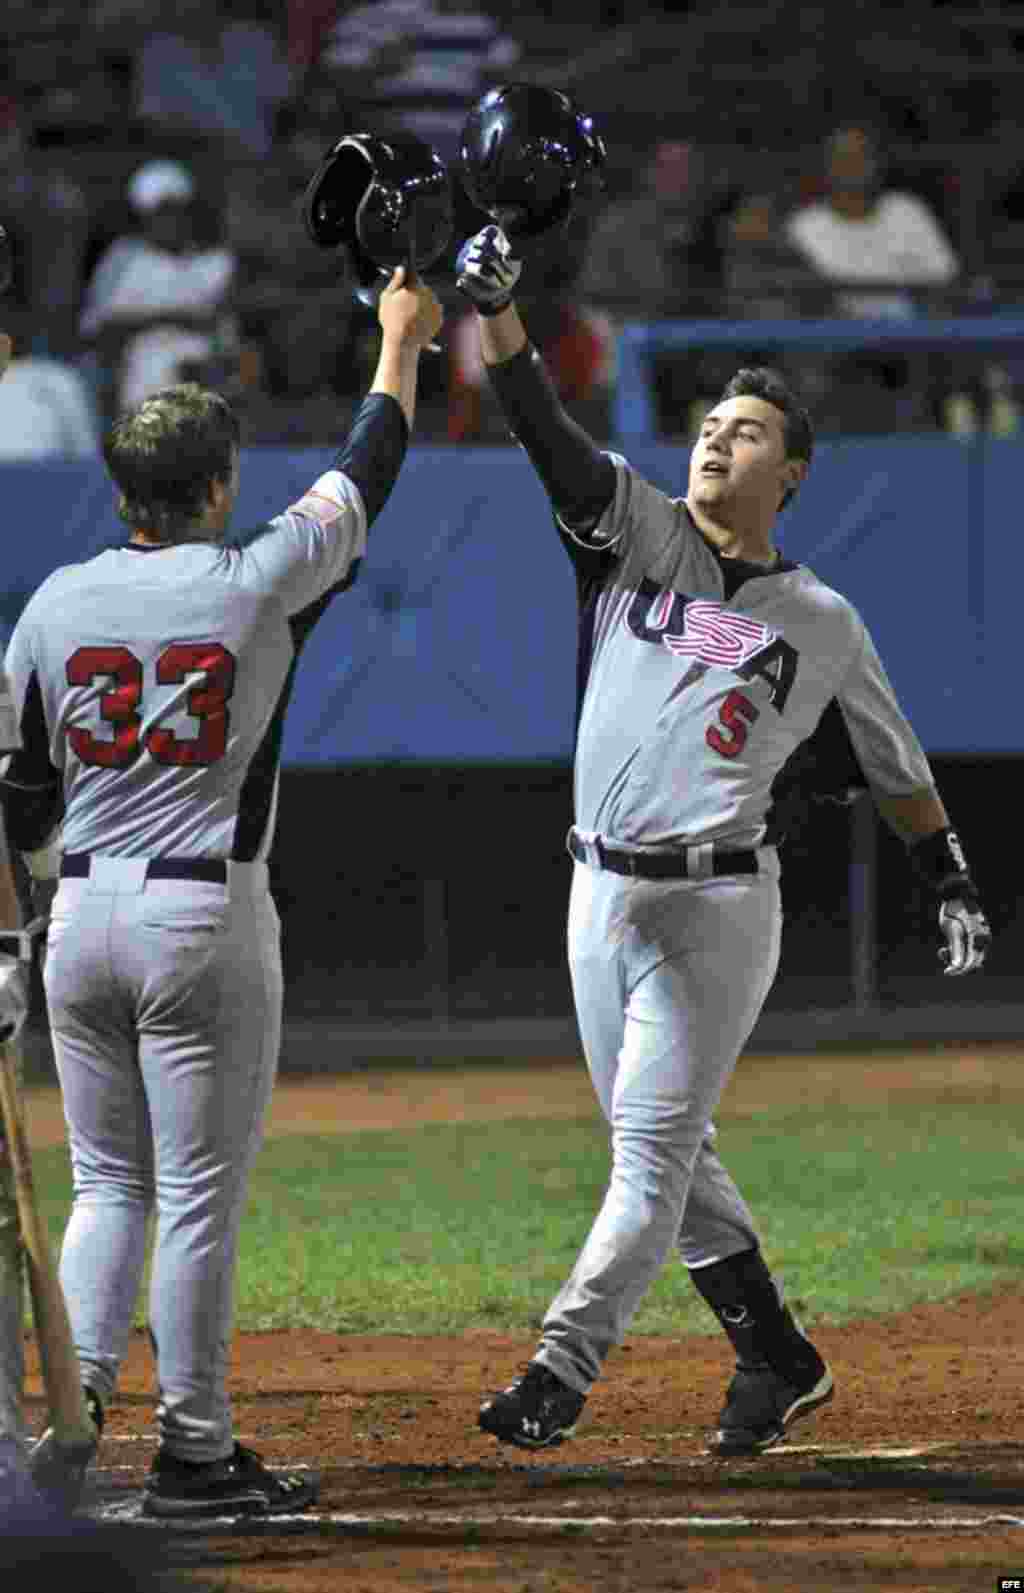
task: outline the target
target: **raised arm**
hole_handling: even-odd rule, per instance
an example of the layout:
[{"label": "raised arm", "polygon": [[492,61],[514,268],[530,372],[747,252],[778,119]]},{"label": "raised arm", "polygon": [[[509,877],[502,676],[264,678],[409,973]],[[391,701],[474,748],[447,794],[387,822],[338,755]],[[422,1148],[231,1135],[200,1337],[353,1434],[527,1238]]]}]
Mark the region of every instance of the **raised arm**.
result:
[{"label": "raised arm", "polygon": [[442,309],[431,288],[414,276],[407,282],[405,269],[399,266],[380,298],[377,315],[382,331],[382,341],[374,379],[335,464],[360,489],[369,525],[381,510],[397,480],[415,418],[419,358],[425,346],[433,340],[442,325]]},{"label": "raised arm", "polygon": [[493,223],[464,244],[457,261],[457,287],[478,311],[482,354],[489,378],[512,432],[529,456],[559,518],[569,527],[585,531],[595,525],[614,498],[616,481],[613,462],[563,408],[538,352],[533,347],[511,296],[522,268],[512,257],[507,238]]}]

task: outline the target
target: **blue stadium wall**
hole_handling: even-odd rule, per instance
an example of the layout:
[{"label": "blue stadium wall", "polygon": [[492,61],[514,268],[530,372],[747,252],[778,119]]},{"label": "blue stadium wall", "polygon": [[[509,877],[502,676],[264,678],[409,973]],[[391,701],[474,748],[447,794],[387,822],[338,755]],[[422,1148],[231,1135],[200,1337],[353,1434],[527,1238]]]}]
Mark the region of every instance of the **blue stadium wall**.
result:
[{"label": "blue stadium wall", "polygon": [[[564,940],[575,657],[575,594],[571,570],[551,529],[544,495],[519,450],[413,449],[393,498],[375,527],[359,581],[325,615],[304,652],[290,717],[272,874],[283,921],[289,1011],[357,1022],[562,1016],[570,1011]],[[779,526],[785,550],[845,592],[865,614],[902,701],[918,728],[974,861],[999,937],[984,977],[965,984],[935,977],[933,911],[912,880],[898,841],[881,836],[879,982],[884,1002],[1018,1002],[1024,949],[1018,837],[1024,797],[1024,723],[1014,608],[1024,587],[1024,552],[1018,507],[1024,444],[923,438],[822,443],[810,480]],[[780,977],[768,1007],[780,1011],[842,1007],[851,997],[847,814],[823,809],[786,848],[783,881],[786,927]],[[121,536],[110,486],[99,466],[0,467],[7,538],[0,625],[12,626],[28,594],[56,565],[85,557]],[[329,451],[247,453],[236,528],[253,525],[291,502],[330,461]],[[630,451],[638,468],[673,492],[685,481],[686,452],[647,443]]]},{"label": "blue stadium wall", "polygon": [[[375,526],[358,582],[326,613],[306,647],[283,746],[287,765],[328,765],[407,761],[562,761],[570,755],[574,686],[574,587],[570,569],[550,527],[546,499],[519,450],[413,449],[394,495]],[[821,444],[809,481],[779,526],[785,550],[852,598],[867,619],[900,696],[930,753],[980,754],[1024,751],[1024,726],[1013,708],[1018,624],[1012,611],[1024,588],[1024,545],[1019,526],[1024,444],[923,438],[894,441],[856,440]],[[7,537],[0,622],[12,625],[28,593],[58,564],[84,558],[120,537],[110,486],[100,466],[71,464],[0,469]],[[236,528],[241,531],[285,507],[330,461],[329,453],[267,450],[245,454]],[[686,451],[649,443],[632,451],[633,463],[671,491],[683,490]]]}]

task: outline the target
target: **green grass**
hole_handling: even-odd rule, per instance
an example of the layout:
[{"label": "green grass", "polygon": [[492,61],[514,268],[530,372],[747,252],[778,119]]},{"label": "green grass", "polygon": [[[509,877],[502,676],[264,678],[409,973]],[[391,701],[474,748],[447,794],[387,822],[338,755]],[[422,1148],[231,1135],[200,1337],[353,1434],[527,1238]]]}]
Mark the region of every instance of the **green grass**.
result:
[{"label": "green grass", "polygon": [[[406,1132],[280,1138],[268,1143],[256,1164],[242,1236],[237,1327],[245,1329],[319,1328],[344,1332],[456,1333],[479,1327],[519,1333],[536,1331],[548,1300],[566,1276],[603,1195],[608,1175],[607,1134],[600,1120],[430,1125]],[[1024,1113],[989,1103],[953,1104],[900,1106],[885,1117],[861,1110],[785,1111],[720,1122],[720,1150],[760,1222],[768,1257],[806,1318],[838,1321],[1024,1278],[1019,1168],[1024,1150]],[[632,1326],[635,1333],[709,1332],[714,1324],[675,1258],[655,1283]],[[70,1193],[65,1154],[47,1151],[35,1158],[40,1199],[56,1239],[66,1216]]]}]

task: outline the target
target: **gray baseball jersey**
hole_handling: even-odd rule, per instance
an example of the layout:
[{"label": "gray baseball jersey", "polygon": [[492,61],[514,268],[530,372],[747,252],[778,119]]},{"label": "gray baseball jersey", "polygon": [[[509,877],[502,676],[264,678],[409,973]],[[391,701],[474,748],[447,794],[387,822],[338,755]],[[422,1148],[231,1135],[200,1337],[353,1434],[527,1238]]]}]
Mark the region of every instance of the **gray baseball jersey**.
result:
[{"label": "gray baseball jersey", "polygon": [[[25,1369],[23,1331],[24,1285],[22,1241],[14,1190],[13,1175],[5,1150],[3,1119],[0,1115],[0,1451],[7,1439],[21,1439],[24,1435],[24,1416],[22,1402]],[[6,676],[0,671],[0,753],[11,753],[18,750],[21,744],[13,698]]]},{"label": "gray baseball jersey", "polygon": [[302,499],[240,546],[196,541],[157,547],[128,544],[55,572],[28,602],[8,647],[7,667],[26,750],[17,767],[24,782],[60,773],[65,790],[64,850],[129,857],[175,855],[251,862],[266,858],[273,835],[281,732],[299,646],[333,591],[346,584],[365,549],[366,517],[360,491],[335,468],[322,476]]},{"label": "gray baseball jersey", "polygon": [[[725,567],[696,528],[685,504],[654,487],[616,455],[616,495],[598,524],[585,538],[568,533],[591,550],[590,591],[581,647],[582,697],[575,768],[575,810],[578,829],[629,845],[659,847],[716,841],[740,848],[761,844],[775,776],[802,741],[811,735],[832,699],[837,701],[865,777],[874,788],[892,796],[934,785],[929,764],[897,701],[863,621],[852,605],[803,566],[788,565],[745,580],[732,597],[726,597]],[[589,560],[575,549],[580,570]]]}]

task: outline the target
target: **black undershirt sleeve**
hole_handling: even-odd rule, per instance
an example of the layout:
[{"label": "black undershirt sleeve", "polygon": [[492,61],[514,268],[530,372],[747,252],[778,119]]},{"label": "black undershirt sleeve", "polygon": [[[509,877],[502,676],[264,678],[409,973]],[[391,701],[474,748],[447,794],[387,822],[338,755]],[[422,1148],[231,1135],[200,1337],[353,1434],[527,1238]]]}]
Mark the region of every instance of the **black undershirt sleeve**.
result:
[{"label": "black undershirt sleeve", "polygon": [[44,845],[63,815],[63,784],[61,774],[50,762],[48,736],[38,674],[33,670],[28,681],[20,722],[21,748],[11,755],[0,779],[0,806],[3,810],[7,838],[12,848],[20,852],[34,851]]},{"label": "black undershirt sleeve", "polygon": [[616,485],[615,466],[587,433],[566,412],[552,384],[539,354],[529,345],[507,361],[487,367],[489,378],[512,432],[528,454],[558,516],[571,526],[582,527],[595,524],[613,499]]},{"label": "black undershirt sleeve", "polygon": [[409,437],[409,427],[399,402],[388,394],[370,393],[363,401],[355,416],[347,439],[335,459],[334,466],[345,474],[360,490],[367,516],[367,525],[371,525],[384,506],[394,486],[406,454]]}]

